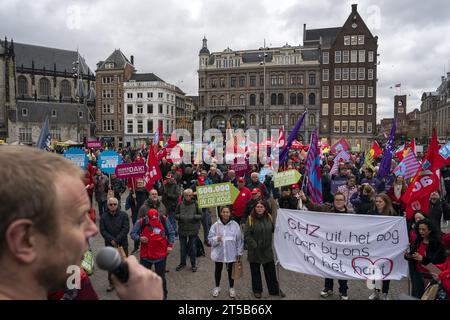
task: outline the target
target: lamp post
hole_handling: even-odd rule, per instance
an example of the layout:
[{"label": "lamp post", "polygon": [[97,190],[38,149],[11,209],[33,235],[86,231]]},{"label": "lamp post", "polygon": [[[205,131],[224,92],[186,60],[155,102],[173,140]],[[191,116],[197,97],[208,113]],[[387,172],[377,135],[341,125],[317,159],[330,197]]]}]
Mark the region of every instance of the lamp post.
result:
[{"label": "lamp post", "polygon": [[258,49],[263,51],[263,54],[258,56],[261,60],[262,57],[262,61],[260,61],[260,65],[264,66],[263,67],[263,129],[267,129],[266,105],[267,100],[266,93],[266,59],[268,55],[267,50],[270,48],[266,47],[266,44],[265,39],[264,38],[264,46],[265,47]]}]

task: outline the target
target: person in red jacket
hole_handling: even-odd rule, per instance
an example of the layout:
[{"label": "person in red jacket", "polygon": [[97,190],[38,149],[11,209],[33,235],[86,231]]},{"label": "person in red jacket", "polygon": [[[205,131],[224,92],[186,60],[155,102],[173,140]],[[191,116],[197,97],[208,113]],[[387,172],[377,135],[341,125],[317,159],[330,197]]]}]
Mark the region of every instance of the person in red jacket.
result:
[{"label": "person in red jacket", "polygon": [[163,282],[164,299],[167,300],[167,285],[165,276],[166,270],[166,264],[167,256],[172,250],[175,239],[175,232],[171,224],[167,220],[167,216],[160,216],[157,210],[151,209],[147,211],[147,216],[136,221],[136,222],[131,233],[131,238],[135,241],[140,241],[141,245],[140,252],[140,263],[147,268],[151,270],[153,263],[155,266],[155,272],[162,278]]},{"label": "person in red jacket", "polygon": [[241,222],[247,202],[248,202],[253,199],[252,198],[251,191],[247,188],[245,186],[245,180],[243,177],[239,177],[241,178],[238,178],[238,188],[240,192],[238,196],[233,204],[232,209],[232,219],[238,223],[239,224],[241,224]]}]

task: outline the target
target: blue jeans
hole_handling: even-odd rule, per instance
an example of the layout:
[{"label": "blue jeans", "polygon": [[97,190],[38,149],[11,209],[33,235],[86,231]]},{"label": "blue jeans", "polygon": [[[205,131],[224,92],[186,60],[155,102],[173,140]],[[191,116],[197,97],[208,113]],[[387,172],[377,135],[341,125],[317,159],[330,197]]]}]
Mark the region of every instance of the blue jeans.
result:
[{"label": "blue jeans", "polygon": [[103,214],[107,211],[107,200],[103,200],[105,201],[97,201],[98,205],[99,217],[101,218]]},{"label": "blue jeans", "polygon": [[189,255],[190,257],[191,266],[194,267],[196,266],[196,256],[197,252],[196,243],[198,236],[197,235],[191,236],[185,236],[179,235],[180,243],[180,252],[181,256],[180,265],[186,265],[187,256]]},{"label": "blue jeans", "polygon": [[209,233],[212,223],[211,216],[210,212],[208,208],[203,208],[202,211],[202,218],[201,220],[203,228],[204,234],[204,242],[208,242],[208,237]]}]

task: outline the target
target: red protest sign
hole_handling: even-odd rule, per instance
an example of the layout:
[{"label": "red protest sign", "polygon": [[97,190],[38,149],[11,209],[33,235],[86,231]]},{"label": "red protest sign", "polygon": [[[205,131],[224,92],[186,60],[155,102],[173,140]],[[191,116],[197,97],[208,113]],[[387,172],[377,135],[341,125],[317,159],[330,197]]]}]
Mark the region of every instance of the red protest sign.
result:
[{"label": "red protest sign", "polygon": [[120,164],[116,166],[115,173],[117,177],[117,178],[121,179],[128,178],[139,178],[145,176],[146,171],[146,167],[145,163],[132,163],[130,164]]},{"label": "red protest sign", "polygon": [[100,141],[88,141],[87,144],[87,148],[101,149],[102,147],[102,142]]}]

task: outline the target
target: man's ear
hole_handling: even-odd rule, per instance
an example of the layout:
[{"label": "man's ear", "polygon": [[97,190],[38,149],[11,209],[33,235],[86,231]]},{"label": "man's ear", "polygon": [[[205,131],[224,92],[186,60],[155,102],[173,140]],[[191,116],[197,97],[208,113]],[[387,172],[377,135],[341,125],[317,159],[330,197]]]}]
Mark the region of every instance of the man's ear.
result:
[{"label": "man's ear", "polygon": [[33,235],[33,231],[32,229],[33,223],[28,219],[18,219],[11,223],[8,228],[5,235],[6,244],[8,249],[12,255],[17,259],[24,263],[28,264],[33,262],[37,257],[36,239]]}]

